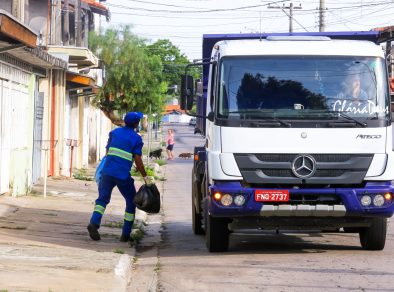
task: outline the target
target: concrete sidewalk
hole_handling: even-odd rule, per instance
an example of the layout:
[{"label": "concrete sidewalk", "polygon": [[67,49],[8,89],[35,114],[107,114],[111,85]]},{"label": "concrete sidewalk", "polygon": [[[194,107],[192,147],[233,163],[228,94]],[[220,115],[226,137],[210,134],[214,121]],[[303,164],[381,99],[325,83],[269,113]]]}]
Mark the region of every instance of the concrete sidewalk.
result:
[{"label": "concrete sidewalk", "polygon": [[[6,195],[0,196],[0,291],[122,291],[128,285],[135,249],[127,243],[119,242],[124,212],[125,203],[123,198],[115,187],[111,202],[107,207],[100,230],[102,241],[94,242],[89,238],[86,227],[89,221],[97,194],[97,184],[93,181],[84,181],[63,178],[57,179],[48,179],[48,195],[45,199],[42,194],[42,185],[36,186],[33,195],[15,198]],[[146,213],[137,210],[137,220],[145,220]],[[136,189],[140,186],[142,182],[136,181]]]},{"label": "concrete sidewalk", "polygon": [[[124,200],[117,188],[114,188],[110,204],[107,206],[100,230],[101,240],[97,242],[91,240],[86,229],[98,195],[96,182],[65,178],[55,178],[48,178],[47,187],[47,197],[43,198],[43,184],[34,186],[32,194],[27,196],[14,198],[8,195],[0,195],[0,292],[23,291],[124,291],[136,281],[131,279],[133,264],[136,260],[135,253],[135,247],[119,241],[125,206]],[[148,217],[146,213],[137,209],[135,222],[143,228]],[[162,133],[160,130],[157,140],[152,132],[151,142],[151,149],[161,148]],[[146,226],[147,233],[144,237],[145,242],[156,241],[157,232],[150,234],[151,226]],[[135,185],[137,190],[143,184],[142,179],[136,178]],[[145,132],[142,137],[145,144],[144,148],[148,149],[148,138]],[[164,182],[156,181],[158,188],[162,190]],[[161,178],[165,171],[165,166],[158,175]],[[151,215],[151,219],[160,218],[160,215]],[[88,174],[92,175],[95,169],[89,169]],[[144,158],[144,164],[148,159]]]}]

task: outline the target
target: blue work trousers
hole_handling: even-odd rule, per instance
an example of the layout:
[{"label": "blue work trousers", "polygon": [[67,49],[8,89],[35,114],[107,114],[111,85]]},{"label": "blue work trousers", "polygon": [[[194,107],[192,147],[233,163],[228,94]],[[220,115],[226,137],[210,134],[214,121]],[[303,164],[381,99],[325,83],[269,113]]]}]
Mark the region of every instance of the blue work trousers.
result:
[{"label": "blue work trousers", "polygon": [[107,175],[103,175],[99,183],[98,192],[99,190],[99,196],[95,203],[95,208],[91,218],[91,223],[96,225],[100,227],[102,217],[104,213],[106,207],[110,201],[113,188],[114,188],[116,185],[124,198],[126,202],[126,207],[125,211],[124,222],[122,230],[122,234],[128,236],[130,235],[134,221],[135,213],[136,208],[133,201],[136,191],[134,184],[134,180],[130,176],[124,180],[120,179]]}]

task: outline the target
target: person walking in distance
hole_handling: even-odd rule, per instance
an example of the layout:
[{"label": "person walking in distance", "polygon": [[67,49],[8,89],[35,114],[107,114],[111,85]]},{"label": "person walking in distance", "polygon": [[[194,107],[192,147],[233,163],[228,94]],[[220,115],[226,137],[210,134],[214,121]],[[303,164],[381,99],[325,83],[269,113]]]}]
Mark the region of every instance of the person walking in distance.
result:
[{"label": "person walking in distance", "polygon": [[87,228],[91,239],[96,241],[101,239],[99,232],[102,217],[108,204],[109,204],[113,188],[117,186],[125,200],[126,204],[124,219],[120,241],[125,242],[129,241],[135,217],[135,206],[133,201],[136,191],[133,178],[129,175],[134,160],[138,170],[141,174],[146,184],[150,184],[141,158],[143,145],[142,138],[134,131],[143,115],[138,112],[128,112],[124,118],[125,126],[112,130],[109,134],[108,142],[106,147],[107,151],[107,155],[105,163],[102,170],[102,175],[98,187],[99,196],[95,203],[94,210],[92,214],[90,222]]},{"label": "person walking in distance", "polygon": [[168,129],[167,141],[167,145],[166,152],[167,150],[168,159],[170,160],[174,159],[173,154],[173,148],[175,143],[174,136],[174,131],[172,129]]}]

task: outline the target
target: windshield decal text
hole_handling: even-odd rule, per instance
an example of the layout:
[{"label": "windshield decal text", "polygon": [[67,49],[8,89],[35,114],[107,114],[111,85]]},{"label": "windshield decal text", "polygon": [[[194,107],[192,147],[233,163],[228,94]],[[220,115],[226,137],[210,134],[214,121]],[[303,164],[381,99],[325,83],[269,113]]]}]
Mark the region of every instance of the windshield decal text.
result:
[{"label": "windshield decal text", "polygon": [[333,105],[333,111],[346,112],[348,112],[354,114],[366,114],[373,115],[377,113],[381,113],[388,114],[389,110],[388,106],[384,107],[377,105],[373,102],[368,100],[367,102],[360,103],[348,101],[346,100],[337,100]]}]

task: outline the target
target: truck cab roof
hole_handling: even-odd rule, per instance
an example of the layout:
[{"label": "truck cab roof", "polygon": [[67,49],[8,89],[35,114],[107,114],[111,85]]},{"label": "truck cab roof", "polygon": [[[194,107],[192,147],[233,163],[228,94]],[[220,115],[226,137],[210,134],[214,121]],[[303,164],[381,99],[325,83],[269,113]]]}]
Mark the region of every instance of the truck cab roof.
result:
[{"label": "truck cab roof", "polygon": [[263,39],[233,40],[226,40],[217,42],[214,48],[217,48],[213,52],[212,56],[219,52],[220,57],[229,56],[252,56],[283,55],[301,55],[346,56],[361,56],[380,57],[384,58],[384,53],[381,47],[370,41],[350,40],[342,40],[332,39],[328,37],[295,37],[288,36],[284,37],[275,37]]},{"label": "truck cab roof", "polygon": [[[207,61],[211,59],[211,55],[214,45],[221,41],[238,40],[262,40],[270,37],[277,36],[279,37],[296,36],[308,37],[313,36],[324,37],[328,37],[333,40],[357,40],[359,41],[364,40],[372,42],[377,44],[383,42],[381,35],[382,35],[382,32],[374,30],[376,31],[351,31],[329,32],[307,32],[285,33],[263,33],[241,34],[203,34],[202,55],[202,60]],[[209,71],[209,65],[203,65],[203,79],[204,87],[206,87],[208,82],[207,78]],[[391,38],[392,34],[390,31],[389,35]],[[354,51],[358,51],[358,48],[355,48]]]}]

